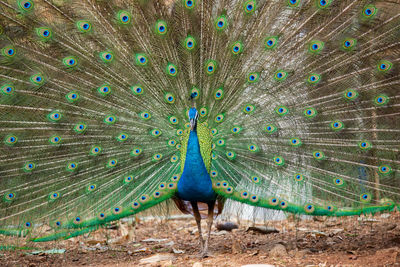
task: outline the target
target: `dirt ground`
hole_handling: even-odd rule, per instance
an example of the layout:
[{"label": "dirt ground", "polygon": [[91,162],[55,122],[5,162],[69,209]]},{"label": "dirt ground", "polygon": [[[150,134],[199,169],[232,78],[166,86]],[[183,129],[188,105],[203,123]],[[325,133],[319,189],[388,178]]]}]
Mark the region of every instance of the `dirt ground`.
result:
[{"label": "dirt ground", "polygon": [[[377,215],[373,217],[341,218],[320,218],[309,220],[296,221],[292,218],[284,221],[268,222],[266,229],[264,225],[256,225],[255,229],[242,225],[233,231],[219,230],[214,225],[210,242],[210,256],[204,259],[198,258],[198,233],[194,219],[185,219],[142,221],[138,220],[135,225],[131,223],[120,223],[105,229],[101,229],[89,235],[59,242],[39,244],[25,243],[20,239],[0,238],[0,245],[35,246],[36,251],[28,250],[0,250],[0,266],[7,266],[162,266],[192,266],[196,267],[217,266],[241,266],[247,264],[267,264],[280,266],[400,266],[400,214],[396,212],[391,214]],[[58,251],[45,251],[50,249],[58,249]]]}]

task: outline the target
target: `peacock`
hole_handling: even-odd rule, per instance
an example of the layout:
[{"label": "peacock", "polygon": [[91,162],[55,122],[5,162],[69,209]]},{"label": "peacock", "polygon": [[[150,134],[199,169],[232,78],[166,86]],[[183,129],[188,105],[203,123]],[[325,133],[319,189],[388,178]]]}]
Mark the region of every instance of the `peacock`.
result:
[{"label": "peacock", "polygon": [[[200,254],[206,255],[214,216],[220,214],[227,199],[261,208],[314,216],[352,216],[392,211],[400,205],[400,5],[399,1],[363,0],[161,0],[0,0],[0,234],[27,237],[32,243],[66,239],[88,233],[119,219],[147,210],[157,216],[155,205],[176,205],[180,210],[194,215],[199,230]],[[207,223],[208,237],[202,239],[199,203],[208,207]]]}]

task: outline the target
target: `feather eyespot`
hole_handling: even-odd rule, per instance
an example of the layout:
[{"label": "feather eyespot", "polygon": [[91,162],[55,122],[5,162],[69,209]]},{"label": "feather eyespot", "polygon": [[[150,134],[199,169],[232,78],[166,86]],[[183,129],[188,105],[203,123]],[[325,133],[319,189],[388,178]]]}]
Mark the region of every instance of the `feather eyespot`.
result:
[{"label": "feather eyespot", "polygon": [[228,151],[227,153],[226,151],[226,155],[229,160],[233,160],[237,157],[236,156],[235,152],[231,151]]},{"label": "feather eyespot", "polygon": [[87,128],[87,124],[82,122],[83,123],[79,123],[75,125],[73,130],[76,132],[74,133],[81,134],[85,132]]},{"label": "feather eyespot", "polygon": [[126,25],[131,23],[132,15],[127,11],[121,10],[116,14],[116,18],[119,24]]},{"label": "feather eyespot", "polygon": [[273,158],[273,163],[274,161],[275,165],[279,166],[283,166],[285,163],[285,162],[284,158],[280,156],[277,156]]},{"label": "feather eyespot", "polygon": [[257,184],[260,183],[260,178],[257,176],[252,176],[251,179],[253,182]]},{"label": "feather eyespot", "polygon": [[92,184],[88,186],[87,186],[86,190],[87,188],[87,192],[91,192],[95,191],[97,187],[96,184]]},{"label": "feather eyespot", "polygon": [[81,33],[86,33],[91,31],[92,30],[92,26],[90,22],[89,21],[81,20],[76,22],[76,26]]},{"label": "feather eyespot", "polygon": [[57,192],[52,192],[54,193],[49,194],[49,199],[51,200],[55,200],[59,198],[60,196],[61,195]]},{"label": "feather eyespot", "polygon": [[187,9],[193,9],[195,7],[196,1],[197,0],[184,0],[184,4]]},{"label": "feather eyespot", "polygon": [[118,160],[114,158],[110,159],[109,159],[106,165],[106,168],[115,168],[113,167],[117,166],[118,162]]},{"label": "feather eyespot", "polygon": [[378,10],[374,5],[370,4],[370,5],[365,6],[362,12],[363,17],[367,19],[369,19],[373,18],[376,14]]},{"label": "feather eyespot", "polygon": [[208,109],[204,107],[202,107],[199,111],[200,116],[203,117],[207,115],[208,113]]},{"label": "feather eyespot", "polygon": [[323,9],[327,8],[331,4],[332,0],[317,0],[317,4],[318,8]]},{"label": "feather eyespot", "polygon": [[227,24],[227,22],[226,17],[222,15],[223,16],[218,17],[215,23],[215,26],[218,31],[221,31],[225,29]]},{"label": "feather eyespot", "polygon": [[304,115],[308,118],[312,118],[316,116],[317,114],[317,110],[316,112],[315,108],[308,108],[304,110]]},{"label": "feather eyespot", "polygon": [[352,89],[349,89],[345,91],[344,94],[345,99],[352,101],[357,99],[358,95],[358,92],[356,90]]},{"label": "feather eyespot", "polygon": [[170,160],[173,164],[174,163],[178,161],[179,159],[177,155],[173,155]]},{"label": "feather eyespot", "polygon": [[106,63],[112,62],[114,58],[114,54],[112,52],[106,51],[104,51],[99,53],[99,56],[102,61]]},{"label": "feather eyespot", "polygon": [[34,3],[32,1],[28,0],[18,0],[18,7],[19,7],[21,11],[25,12],[33,10],[34,6]]},{"label": "feather eyespot", "polygon": [[133,209],[137,209],[141,206],[139,202],[135,201],[136,202],[133,202],[131,206]]},{"label": "feather eyespot", "polygon": [[169,63],[167,66],[166,70],[168,75],[172,77],[175,77],[176,76],[178,71],[177,72],[177,68],[176,65]]},{"label": "feather eyespot", "polygon": [[4,196],[4,200],[7,201],[12,201],[16,198],[16,194],[12,192],[7,192],[9,193],[5,193]]},{"label": "feather eyespot", "polygon": [[165,101],[169,104],[171,104],[175,103],[175,98],[174,94],[170,93],[165,93],[164,97]]},{"label": "feather eyespot", "polygon": [[57,145],[61,143],[61,137],[57,135],[55,135],[49,138],[49,143],[55,145]]},{"label": "feather eyespot", "polygon": [[339,186],[337,187],[341,187],[345,186],[345,181],[341,178],[334,178],[333,181],[334,185]]},{"label": "feather eyespot", "polygon": [[279,70],[275,73],[274,78],[277,81],[282,81],[286,80],[286,79],[288,76],[288,72],[287,72],[283,70]]},{"label": "feather eyespot", "polygon": [[101,149],[102,150],[100,146],[97,146],[95,145],[91,147],[89,154],[93,156],[95,156],[101,153]]},{"label": "feather eyespot", "polygon": [[189,35],[189,36],[186,37],[184,41],[184,47],[189,51],[193,50],[194,49],[196,45],[196,41],[195,38]]},{"label": "feather eyespot", "polygon": [[223,147],[225,146],[225,140],[223,139],[218,139],[216,143],[218,145],[216,146]]},{"label": "feather eyespot", "polygon": [[41,74],[35,74],[30,77],[30,79],[31,83],[36,86],[40,86],[44,84],[46,80],[45,79],[43,75]]},{"label": "feather eyespot", "polygon": [[33,171],[36,167],[35,163],[33,162],[26,162],[23,167],[23,169],[25,172],[29,172],[28,173]]},{"label": "feather eyespot", "polygon": [[18,141],[18,137],[15,135],[11,134],[7,136],[6,136],[4,140],[4,143],[9,146],[14,146]]},{"label": "feather eyespot", "polygon": [[221,88],[217,89],[214,93],[214,99],[217,100],[222,100],[224,96],[224,90]]},{"label": "feather eyespot", "polygon": [[110,86],[111,85],[105,84],[101,86],[100,86],[97,90],[100,95],[104,97],[105,97],[111,94],[112,90]]},{"label": "feather eyespot", "polygon": [[220,123],[224,121],[224,115],[222,114],[217,114],[217,115],[214,120],[216,123]]},{"label": "feather eyespot", "polygon": [[9,84],[5,84],[0,87],[0,94],[4,96],[10,96],[14,94],[14,90],[15,90],[13,85]]},{"label": "feather eyespot", "polygon": [[247,14],[250,14],[254,12],[256,8],[256,2],[253,0],[249,0],[244,3],[244,9]]},{"label": "feather eyespot", "polygon": [[275,125],[271,124],[266,124],[264,128],[267,133],[270,134],[275,133],[273,132],[277,131],[277,127]]},{"label": "feather eyespot", "polygon": [[156,33],[159,35],[165,35],[167,32],[167,25],[165,21],[161,20],[160,20],[156,22],[155,27]]},{"label": "feather eyespot", "polygon": [[66,166],[66,170],[69,172],[73,172],[77,170],[79,165],[78,164],[77,162],[68,162]]},{"label": "feather eyespot", "polygon": [[170,116],[169,118],[169,122],[174,125],[177,125],[179,122],[178,118],[174,116]]},{"label": "feather eyespot", "polygon": [[335,121],[333,122],[332,122],[330,126],[331,126],[331,129],[335,131],[339,131],[343,129],[344,128],[344,124],[340,121]]},{"label": "feather eyespot", "polygon": [[217,67],[217,62],[214,60],[208,60],[205,65],[205,69],[207,74],[210,75],[214,73]]},{"label": "feather eyespot", "polygon": [[116,138],[117,141],[122,142],[126,141],[129,137],[130,136],[126,133],[123,132],[119,134]]},{"label": "feather eyespot", "polygon": [[279,115],[281,116],[285,116],[289,111],[288,108],[287,108],[284,106],[279,106],[275,108],[275,112]]},{"label": "feather eyespot", "polygon": [[231,50],[234,55],[238,55],[239,54],[243,51],[243,44],[239,41],[236,42],[232,45]]},{"label": "feather eyespot", "polygon": [[321,151],[314,151],[313,153],[313,157],[317,160],[321,160],[325,159],[325,154]]},{"label": "feather eyespot", "polygon": [[307,81],[308,83],[313,85],[319,83],[321,79],[321,76],[318,74],[314,74],[316,73],[309,75],[309,78],[308,76]]},{"label": "feather eyespot", "polygon": [[315,209],[316,208],[312,205],[310,204],[306,204],[308,205],[305,205],[304,209],[306,213],[313,213]]},{"label": "feather eyespot", "polygon": [[277,206],[279,204],[279,200],[275,197],[270,197],[268,201],[271,206]]},{"label": "feather eyespot", "polygon": [[381,174],[386,175],[390,174],[392,172],[392,168],[388,165],[383,165],[378,167],[380,168],[378,169]]},{"label": "feather eyespot", "polygon": [[133,181],[134,179],[135,178],[131,175],[127,175],[124,179],[124,183],[127,184]]},{"label": "feather eyespot", "polygon": [[138,84],[136,85],[135,85],[130,88],[133,94],[135,95],[139,95],[143,94],[144,90],[142,86]]},{"label": "feather eyespot", "polygon": [[255,144],[252,144],[248,145],[248,150],[251,152],[259,152],[260,150],[260,148]]},{"label": "feather eyespot", "polygon": [[289,7],[298,7],[301,1],[299,0],[288,0],[288,3]]},{"label": "feather eyespot", "polygon": [[161,135],[162,134],[161,130],[157,129],[153,129],[150,133],[153,137],[157,137]]},{"label": "feather eyespot", "polygon": [[367,203],[371,201],[372,198],[370,194],[366,193],[364,193],[360,195],[360,198],[361,202]]},{"label": "feather eyespot", "polygon": [[359,148],[362,150],[368,150],[372,148],[372,144],[368,141],[364,140],[362,142],[361,140],[358,144]]},{"label": "feather eyespot", "polygon": [[135,57],[136,61],[136,65],[140,66],[144,66],[148,64],[148,59],[146,55],[142,53],[137,53]]},{"label": "feather eyespot", "polygon": [[114,208],[113,207],[112,212],[114,215],[118,215],[118,214],[122,213],[123,209],[121,206],[119,206]]},{"label": "feather eyespot", "polygon": [[61,120],[62,116],[62,115],[59,111],[55,110],[56,111],[53,111],[47,115],[47,118],[52,122],[57,122]]},{"label": "feather eyespot", "polygon": [[298,173],[294,174],[294,177],[295,181],[300,182],[304,180],[304,176],[301,174]]},{"label": "feather eyespot", "polygon": [[300,139],[298,138],[293,138],[291,139],[290,140],[290,144],[295,147],[298,147],[302,145],[302,143]]},{"label": "feather eyespot", "polygon": [[280,208],[282,209],[286,209],[288,206],[288,202],[284,200],[281,200],[279,204]]},{"label": "feather eyespot", "polygon": [[269,50],[271,50],[275,48],[276,48],[278,41],[278,37],[276,36],[270,36],[266,38],[264,42],[265,44],[265,48]]},{"label": "feather eyespot", "polygon": [[346,51],[352,51],[355,47],[357,43],[357,40],[353,38],[347,38],[342,41],[342,49]]},{"label": "feather eyespot", "polygon": [[111,125],[115,124],[116,120],[117,120],[115,116],[114,115],[110,115],[106,117],[105,116],[104,122],[109,125]]},{"label": "feather eyespot", "polygon": [[151,119],[151,113],[147,112],[148,111],[144,111],[140,113],[139,112],[139,117],[143,120],[147,121],[147,120]]},{"label": "feather eyespot", "polygon": [[391,69],[393,65],[393,63],[389,61],[385,60],[380,60],[382,61],[378,62],[377,67],[378,71],[384,73],[389,72]]},{"label": "feather eyespot", "polygon": [[153,155],[152,160],[156,162],[156,161],[160,161],[162,159],[163,155],[161,153],[157,153]]},{"label": "feather eyespot", "polygon": [[389,97],[383,94],[379,94],[381,95],[376,96],[374,100],[375,105],[379,106],[383,106],[387,104],[389,101]]},{"label": "feather eyespot", "polygon": [[259,73],[255,72],[253,72],[249,74],[247,78],[247,82],[250,83],[257,83],[259,79]]},{"label": "feather eyespot", "polygon": [[323,50],[324,46],[324,42],[317,40],[313,40],[315,41],[311,41],[309,45],[309,51],[312,53],[317,54]]},{"label": "feather eyespot", "polygon": [[238,126],[234,126],[231,130],[231,131],[233,134],[237,134],[241,132],[242,128]]}]

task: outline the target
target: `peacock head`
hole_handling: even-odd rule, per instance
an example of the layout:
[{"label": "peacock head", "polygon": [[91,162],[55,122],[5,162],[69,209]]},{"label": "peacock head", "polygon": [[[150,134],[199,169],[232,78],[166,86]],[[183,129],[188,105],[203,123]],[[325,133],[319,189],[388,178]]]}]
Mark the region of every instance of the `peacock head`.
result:
[{"label": "peacock head", "polygon": [[196,128],[197,120],[199,115],[195,107],[192,107],[188,112],[188,114],[190,122],[191,131],[192,131]]}]

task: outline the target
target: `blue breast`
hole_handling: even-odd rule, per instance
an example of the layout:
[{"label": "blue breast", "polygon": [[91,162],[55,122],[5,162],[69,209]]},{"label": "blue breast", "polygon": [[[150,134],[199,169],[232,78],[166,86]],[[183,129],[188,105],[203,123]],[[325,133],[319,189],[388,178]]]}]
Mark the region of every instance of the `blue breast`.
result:
[{"label": "blue breast", "polygon": [[177,186],[178,190],[178,195],[180,199],[191,201],[210,202],[215,200],[216,196],[212,188],[212,184],[211,180],[204,163],[200,151],[200,147],[198,137],[196,131],[191,131],[188,142],[186,157],[184,168],[183,172]]}]

